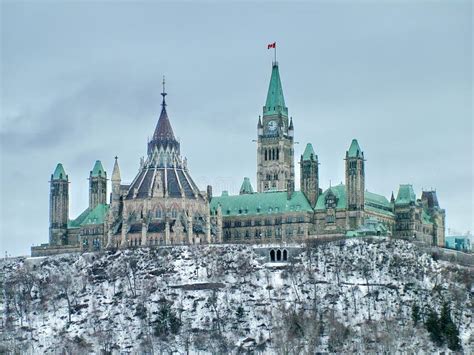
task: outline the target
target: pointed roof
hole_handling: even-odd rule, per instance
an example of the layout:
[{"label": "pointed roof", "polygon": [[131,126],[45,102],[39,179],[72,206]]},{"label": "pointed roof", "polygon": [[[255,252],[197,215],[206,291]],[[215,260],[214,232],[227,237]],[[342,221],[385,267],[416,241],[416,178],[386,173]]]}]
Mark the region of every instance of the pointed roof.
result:
[{"label": "pointed roof", "polygon": [[253,194],[254,192],[254,191],[249,178],[248,177],[244,177],[244,180],[241,186],[240,191],[240,195],[245,194]]},{"label": "pointed roof", "polygon": [[175,138],[171,124],[167,114],[165,97],[167,94],[164,89],[164,80],[163,83],[163,91],[161,94],[163,98],[161,103],[162,108],[160,116],[158,121],[152,138],[148,145],[148,153],[151,154],[155,147],[172,147],[179,152],[179,143]]},{"label": "pointed roof", "polygon": [[92,178],[93,177],[106,177],[106,173],[104,169],[100,160],[97,160],[94,165],[93,169],[90,174]]},{"label": "pointed roof", "polygon": [[317,158],[317,156],[314,151],[313,147],[311,143],[307,143],[306,147],[302,156],[302,161],[316,160]]},{"label": "pointed roof", "polygon": [[66,174],[62,164],[60,163],[58,163],[53,174],[52,179],[53,180],[62,180],[66,181],[68,180],[68,176]]},{"label": "pointed roof", "polygon": [[352,158],[363,158],[363,153],[356,139],[353,139],[350,146],[349,150],[347,152],[347,157]]},{"label": "pointed roof", "polygon": [[401,184],[398,191],[397,197],[395,201],[395,205],[406,205],[417,202],[416,201],[416,196],[413,189],[412,185],[408,184]]},{"label": "pointed roof", "polygon": [[166,105],[164,95],[167,95],[163,92],[163,100],[161,113],[153,135],[153,140],[176,140],[166,111]]},{"label": "pointed roof", "polygon": [[263,111],[263,115],[265,116],[281,114],[287,116],[288,114],[288,110],[285,104],[280,76],[279,72],[278,63],[274,62],[272,68],[272,72],[270,81],[265,105]]},{"label": "pointed roof", "polygon": [[118,157],[115,157],[115,161],[113,169],[112,178],[111,180],[114,181],[121,181],[121,177],[120,170],[118,163]]}]

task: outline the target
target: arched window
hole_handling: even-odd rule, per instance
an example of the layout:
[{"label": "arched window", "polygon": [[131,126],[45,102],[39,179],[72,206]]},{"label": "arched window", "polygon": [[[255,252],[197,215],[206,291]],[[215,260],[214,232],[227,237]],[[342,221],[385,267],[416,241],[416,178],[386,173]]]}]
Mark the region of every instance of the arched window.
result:
[{"label": "arched window", "polygon": [[288,254],[287,256],[287,250],[283,250],[283,261],[287,261]]},{"label": "arched window", "polygon": [[270,259],[273,263],[275,260],[275,252],[276,251],[272,250],[270,252]]},{"label": "arched window", "polygon": [[281,255],[282,257],[281,252],[282,251],[278,249],[277,252],[277,258],[276,256],[277,261],[281,261]]},{"label": "arched window", "polygon": [[275,160],[275,149],[272,149],[272,160]]},{"label": "arched window", "polygon": [[264,152],[265,161],[267,161],[267,149],[265,149]]},{"label": "arched window", "polygon": [[276,153],[276,160],[279,160],[279,148],[277,148]]}]

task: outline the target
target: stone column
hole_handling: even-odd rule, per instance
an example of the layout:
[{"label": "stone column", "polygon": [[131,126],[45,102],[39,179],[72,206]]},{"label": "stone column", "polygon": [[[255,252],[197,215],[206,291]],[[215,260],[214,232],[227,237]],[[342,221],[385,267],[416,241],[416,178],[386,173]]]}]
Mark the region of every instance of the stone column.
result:
[{"label": "stone column", "polygon": [[122,248],[126,248],[127,246],[127,234],[128,226],[126,222],[124,221],[122,225],[121,241],[120,246]]},{"label": "stone column", "polygon": [[170,244],[170,225],[168,220],[166,220],[165,225],[165,244],[168,245]]},{"label": "stone column", "polygon": [[147,225],[145,221],[142,221],[142,228],[141,235],[142,233],[141,240],[141,246],[146,246],[147,244]]},{"label": "stone column", "polygon": [[206,239],[207,244],[210,244],[211,242],[211,236],[210,215],[208,212],[206,215],[206,223],[205,227]]},{"label": "stone column", "polygon": [[187,218],[187,244],[192,244],[193,226],[193,224],[192,215],[188,215]]}]

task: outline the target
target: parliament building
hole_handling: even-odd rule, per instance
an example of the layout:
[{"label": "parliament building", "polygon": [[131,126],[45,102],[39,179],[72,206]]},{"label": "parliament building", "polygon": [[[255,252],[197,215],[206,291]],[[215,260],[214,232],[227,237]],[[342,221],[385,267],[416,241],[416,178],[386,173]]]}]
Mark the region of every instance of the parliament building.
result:
[{"label": "parliament building", "polygon": [[300,189],[296,190],[294,144],[295,126],[286,106],[277,62],[273,62],[269,87],[263,112],[257,122],[257,180],[256,191],[252,186],[249,178],[244,178],[238,195],[230,195],[225,191],[219,196],[213,196],[211,186],[201,191],[190,175],[186,159],[181,157],[180,144],[174,134],[166,107],[166,94],[163,87],[162,109],[151,140],[147,144],[147,158],[141,160],[139,172],[130,184],[122,184],[118,159],[115,158],[111,179],[111,194],[107,194],[107,174],[101,162],[97,160],[89,174],[89,206],[76,218],[69,217],[69,177],[61,163],[57,165],[50,179],[50,208],[49,243],[31,247],[33,256],[47,255],[71,252],[98,251],[103,249],[190,244],[227,243],[291,243],[316,238],[333,238],[375,235],[404,238],[431,245],[444,246],[445,232],[445,211],[441,209],[435,191],[423,191],[418,198],[410,184],[400,184],[396,196],[387,197],[369,191],[365,184],[365,163],[364,152],[356,139],[350,141],[344,158],[346,182],[323,190],[320,185],[318,156],[311,143],[307,144],[303,154],[299,157]]}]

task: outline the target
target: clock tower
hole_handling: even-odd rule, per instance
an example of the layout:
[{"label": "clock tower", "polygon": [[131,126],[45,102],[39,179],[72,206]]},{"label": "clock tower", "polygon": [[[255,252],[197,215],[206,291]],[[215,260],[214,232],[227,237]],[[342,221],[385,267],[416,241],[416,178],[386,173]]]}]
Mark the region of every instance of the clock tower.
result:
[{"label": "clock tower", "polygon": [[258,192],[262,192],[270,190],[288,191],[290,195],[294,190],[294,131],[292,119],[288,117],[288,109],[285,104],[279,72],[278,62],[273,62],[272,67],[272,72],[265,106],[263,108],[263,117],[259,117],[257,129],[258,129],[257,150],[257,186]]}]

